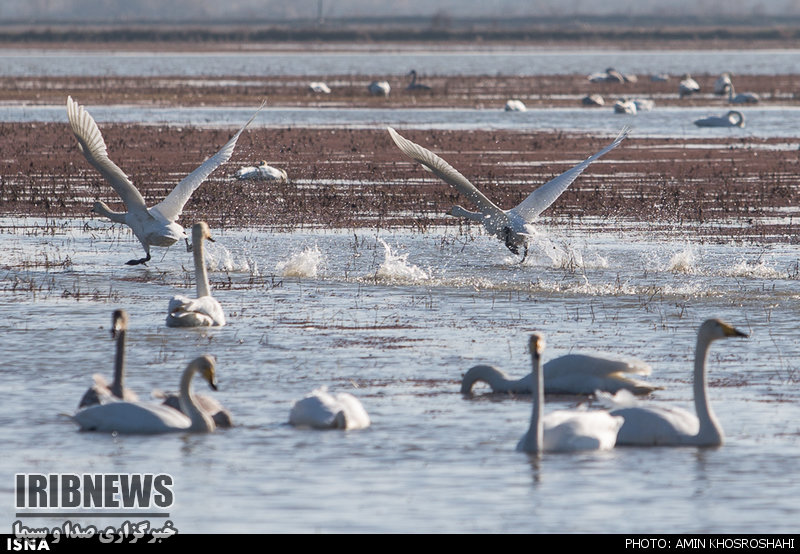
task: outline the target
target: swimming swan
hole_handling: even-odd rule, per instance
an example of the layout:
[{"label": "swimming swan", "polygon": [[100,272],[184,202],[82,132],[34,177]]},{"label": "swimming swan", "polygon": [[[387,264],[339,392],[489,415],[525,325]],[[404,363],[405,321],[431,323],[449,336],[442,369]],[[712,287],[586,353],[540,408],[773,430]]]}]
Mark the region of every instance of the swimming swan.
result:
[{"label": "swimming swan", "polygon": [[[626,359],[584,354],[570,354],[547,361],[543,366],[544,394],[591,394],[598,390],[614,393],[621,390],[627,390],[636,395],[648,394],[661,388],[627,376],[624,374],[647,375],[651,374],[651,367],[646,363],[637,359]],[[533,375],[529,374],[518,380],[510,380],[505,373],[493,366],[487,365],[476,365],[468,370],[462,379],[461,390],[462,395],[471,395],[475,384],[480,381],[488,384],[494,393],[531,394]]]},{"label": "swimming swan", "polygon": [[416,70],[412,69],[407,76],[413,77],[412,79],[408,85],[407,85],[406,89],[411,91],[420,90],[424,90],[428,91],[433,90],[431,86],[419,83],[417,83],[417,74]]},{"label": "swimming swan", "polygon": [[102,201],[95,202],[91,211],[106,217],[115,222],[129,226],[144,248],[147,257],[127,261],[128,265],[144,264],[151,259],[150,246],[168,247],[187,235],[177,220],[191,195],[215,169],[227,161],[231,157],[239,137],[263,107],[264,103],[239,131],[217,152],[181,181],[163,201],[148,209],[141,194],[121,169],[109,159],[105,142],[95,121],[85,109],[68,97],[67,110],[70,126],[79,144],[79,148],[90,164],[96,168],[111,185],[125,204],[128,212],[114,212]]},{"label": "swimming swan", "polygon": [[723,116],[711,116],[693,121],[697,127],[744,127],[745,123],[743,115],[741,112],[735,110],[731,110]]},{"label": "swimming swan", "polygon": [[367,428],[370,424],[370,419],[360,400],[348,393],[338,393],[334,395],[328,393],[326,387],[321,387],[312,391],[309,395],[295,403],[290,411],[289,424],[300,427],[309,427],[317,429],[339,429],[346,430]]},{"label": "swimming swan", "polygon": [[214,358],[208,355],[203,355],[191,361],[183,373],[180,383],[180,401],[183,412],[160,404],[137,402],[117,401],[88,407],[77,412],[71,417],[85,431],[114,432],[125,434],[153,434],[184,431],[193,432],[211,432],[215,430],[214,421],[200,410],[192,392],[191,381],[196,371],[207,381],[213,390],[217,390]]},{"label": "swimming swan", "polygon": [[611,414],[623,417],[625,421],[618,433],[617,445],[654,446],[721,446],[724,442],[723,431],[713,412],[708,400],[706,370],[706,361],[710,345],[714,340],[730,337],[747,337],[748,335],[717,319],[708,319],[700,326],[697,338],[694,373],[694,399],[696,415],[680,408],[653,406],[633,406],[612,410]]},{"label": "swimming swan", "polygon": [[284,182],[288,180],[288,176],[285,170],[273,167],[267,164],[266,160],[262,160],[258,166],[249,166],[239,169],[236,174],[237,179],[242,180],[246,180],[250,179],[257,180],[266,180],[271,181]]},{"label": "swimming swan", "polygon": [[224,312],[220,304],[211,294],[204,257],[204,249],[203,240],[209,240],[214,242],[208,226],[204,221],[192,225],[192,243],[196,282],[197,298],[192,298],[182,295],[176,295],[169,301],[166,325],[172,327],[224,326],[226,322]]},{"label": "swimming swan", "polygon": [[[213,420],[217,428],[229,428],[233,426],[233,419],[231,413],[213,396],[203,394],[195,393],[194,398],[199,409]],[[153,396],[162,400],[162,404],[182,412],[180,405],[180,394],[158,390],[153,390]]]},{"label": "swimming swan", "polygon": [[114,366],[114,377],[110,386],[102,375],[96,373],[93,377],[95,384],[86,391],[79,404],[79,408],[97,404],[101,404],[114,399],[122,399],[128,401],[137,401],[138,397],[135,393],[123,385],[124,377],[125,353],[125,339],[129,317],[125,310],[119,309],[113,312],[112,319],[111,336],[116,339],[116,350]]},{"label": "swimming swan", "polygon": [[471,212],[460,206],[453,206],[448,214],[482,223],[487,232],[503,241],[508,249],[515,254],[519,254],[519,247],[524,246],[523,261],[527,256],[528,247],[527,238],[533,231],[530,222],[548,208],[591,163],[620,144],[631,130],[627,125],[610,145],[533,191],[525,200],[515,207],[508,210],[502,210],[479,191],[472,183],[440,157],[426,149],[402,137],[389,126],[388,131],[394,142],[405,155],[418,162],[441,179],[453,186],[477,206],[480,212]]},{"label": "swimming swan", "polygon": [[542,451],[555,452],[567,452],[589,450],[608,450],[614,447],[618,431],[623,424],[623,418],[610,415],[608,411],[594,410],[558,410],[543,416],[544,390],[541,357],[544,347],[544,338],[538,334],[533,334],[530,339],[529,346],[532,358],[532,383],[533,387],[532,412],[529,429],[518,443],[517,450],[539,455]]}]

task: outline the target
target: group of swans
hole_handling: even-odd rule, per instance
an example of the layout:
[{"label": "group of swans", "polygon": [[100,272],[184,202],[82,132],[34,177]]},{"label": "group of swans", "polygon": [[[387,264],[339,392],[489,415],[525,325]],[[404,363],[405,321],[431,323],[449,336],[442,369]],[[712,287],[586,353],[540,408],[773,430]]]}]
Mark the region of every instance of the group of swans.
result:
[{"label": "group of swans", "polygon": [[528,237],[535,231],[530,223],[554,202],[590,164],[619,145],[629,133],[630,127],[626,126],[610,144],[595,154],[535,190],[517,206],[508,210],[503,210],[487,198],[465,177],[444,160],[429,150],[401,136],[392,128],[388,126],[388,132],[397,146],[406,156],[419,163],[426,169],[454,187],[478,208],[479,212],[471,212],[458,205],[452,207],[448,213],[453,216],[462,217],[482,224],[488,233],[500,239],[512,253],[519,254],[519,248],[523,247],[523,262],[528,255]]},{"label": "group of swans", "polygon": [[745,333],[718,319],[708,319],[698,329],[693,381],[695,415],[678,407],[648,406],[622,406],[607,410],[559,410],[543,415],[543,409],[546,384],[541,362],[544,341],[540,334],[533,334],[529,343],[533,367],[531,383],[532,389],[532,414],[529,428],[517,445],[518,450],[538,455],[542,452],[566,452],[588,450],[607,450],[616,446],[689,446],[708,447],[721,446],[724,442],[724,433],[709,403],[707,387],[706,364],[710,346],[713,341],[729,337],[748,337]]}]

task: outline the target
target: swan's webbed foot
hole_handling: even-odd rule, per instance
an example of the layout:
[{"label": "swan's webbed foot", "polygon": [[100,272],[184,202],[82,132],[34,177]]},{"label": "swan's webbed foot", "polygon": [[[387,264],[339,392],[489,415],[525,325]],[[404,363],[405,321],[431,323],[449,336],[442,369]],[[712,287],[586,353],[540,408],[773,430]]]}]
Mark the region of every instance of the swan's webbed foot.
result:
[{"label": "swan's webbed foot", "polygon": [[520,259],[520,264],[523,264],[525,261],[528,255],[528,246],[525,242],[523,254],[521,260]]},{"label": "swan's webbed foot", "polygon": [[152,256],[148,253],[146,257],[138,259],[130,260],[125,264],[127,265],[146,265],[146,262],[150,261],[151,257]]}]

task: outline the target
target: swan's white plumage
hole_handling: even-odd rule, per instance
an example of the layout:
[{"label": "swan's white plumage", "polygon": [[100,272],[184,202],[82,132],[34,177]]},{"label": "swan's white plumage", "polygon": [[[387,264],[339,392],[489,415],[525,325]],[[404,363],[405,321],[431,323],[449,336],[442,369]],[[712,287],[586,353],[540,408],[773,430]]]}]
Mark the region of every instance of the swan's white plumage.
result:
[{"label": "swan's white plumage", "polygon": [[289,423],[299,427],[309,427],[317,429],[341,429],[346,430],[367,428],[371,422],[368,414],[359,400],[354,396],[348,393],[330,394],[325,387],[320,387],[301,400],[295,402],[290,412]]},{"label": "swan's white plumage", "polygon": [[620,99],[615,102],[613,108],[615,113],[618,113],[634,115],[638,112],[637,104],[633,100],[627,99]]},{"label": "swan's white plumage", "polygon": [[391,88],[390,84],[386,81],[373,81],[367,86],[368,90],[372,95],[377,96],[387,96],[390,94]]},{"label": "swan's white plumage", "polygon": [[[229,428],[233,426],[233,419],[230,411],[225,408],[215,397],[204,394],[194,393],[194,398],[199,409],[213,420],[217,428]],[[162,404],[169,407],[182,412],[180,405],[180,394],[158,390],[153,390],[153,396],[162,400]]]},{"label": "swan's white plumage", "polygon": [[309,85],[309,90],[316,93],[329,94],[331,93],[331,90],[327,84],[323,82],[311,82]]},{"label": "swan's white plumage", "polygon": [[728,87],[732,85],[731,75],[727,72],[720,75],[715,81],[713,87],[713,94],[722,96],[728,92]]},{"label": "swan's white plumage", "polygon": [[192,232],[192,244],[195,272],[197,298],[192,298],[182,295],[177,295],[171,298],[168,305],[168,314],[166,320],[166,326],[173,327],[224,326],[226,322],[224,311],[220,303],[211,294],[204,257],[204,240],[213,241],[208,225],[204,222],[200,222],[193,225]]},{"label": "swan's white plumage", "polygon": [[740,112],[735,110],[731,110],[723,116],[711,116],[693,121],[695,125],[701,127],[745,127],[744,115]]},{"label": "swan's white plumage", "polygon": [[622,418],[610,415],[608,411],[596,410],[559,410],[543,415],[544,396],[543,375],[541,360],[541,354],[544,348],[544,340],[539,334],[533,334],[530,340],[530,347],[532,358],[532,412],[530,426],[517,445],[517,449],[529,453],[538,454],[544,451],[551,452],[570,452],[588,450],[608,450],[614,447],[618,430],[623,423]]},{"label": "swan's white plumage", "polygon": [[68,97],[67,110],[70,126],[78,142],[79,148],[91,165],[96,168],[111,185],[125,204],[127,212],[113,212],[104,202],[96,202],[91,210],[118,223],[127,224],[141,243],[146,253],[146,258],[128,261],[129,266],[150,261],[150,246],[168,247],[186,236],[183,227],[177,223],[183,208],[193,193],[217,167],[228,161],[234,151],[238,138],[260,111],[264,104],[222,148],[181,181],[163,201],[148,209],[141,194],[128,177],[108,156],[105,142],[94,119],[84,108]]},{"label": "swan's white plumage", "polygon": [[700,92],[700,87],[698,83],[692,78],[690,74],[685,74],[682,79],[679,83],[679,95],[681,98]]},{"label": "swan's white plumage", "polygon": [[87,390],[79,403],[79,408],[108,402],[117,399],[122,399],[128,401],[137,401],[138,397],[134,392],[124,386],[125,356],[125,340],[128,322],[128,314],[124,310],[118,309],[113,312],[112,319],[111,336],[116,339],[116,347],[113,382],[109,383],[101,374],[93,374],[94,385]]},{"label": "swan's white plumage", "polygon": [[506,103],[504,109],[505,111],[522,112],[526,112],[527,108],[525,104],[520,100],[516,99],[509,99]]},{"label": "swan's white plumage", "polygon": [[288,180],[288,175],[286,171],[269,165],[264,159],[258,166],[249,166],[239,169],[236,174],[236,177],[241,180],[262,180],[284,182]]},{"label": "swan's white plumage", "polygon": [[195,373],[199,372],[212,388],[216,390],[215,362],[211,356],[205,355],[191,361],[181,376],[180,401],[184,413],[167,406],[160,404],[141,402],[113,401],[84,408],[71,417],[84,431],[113,432],[124,434],[155,434],[184,431],[195,432],[210,432],[215,430],[215,425],[212,419],[199,410],[192,392],[191,381]]},{"label": "swan's white plumage", "polygon": [[590,164],[620,144],[631,130],[627,125],[610,144],[597,153],[536,189],[517,206],[508,210],[502,210],[484,195],[465,177],[444,160],[429,150],[401,136],[391,127],[387,128],[392,140],[405,155],[423,165],[423,167],[454,187],[478,207],[479,213],[469,211],[459,206],[454,206],[449,213],[456,216],[462,216],[474,221],[482,223],[487,232],[503,240],[511,252],[518,253],[518,246],[527,246],[527,238],[535,230],[529,225],[531,221],[549,207]]},{"label": "swan's white plumage", "polygon": [[[648,375],[652,372],[649,364],[634,358],[620,358],[607,356],[580,354],[569,354],[546,362],[543,366],[544,394],[591,394],[598,390],[614,393],[625,389],[635,394],[647,394],[660,388],[646,382],[631,377],[628,375]],[[531,373],[518,380],[510,380],[505,373],[495,367],[487,365],[477,365],[468,370],[462,379],[461,394],[470,395],[474,386],[478,381],[487,383],[494,393],[531,394],[533,385]]]},{"label": "swan's white plumage", "polygon": [[698,331],[695,361],[693,390],[696,415],[679,408],[654,405],[650,406],[636,405],[612,410],[611,414],[623,417],[625,421],[618,434],[617,444],[622,445],[649,446],[721,446],[724,442],[724,433],[714,414],[708,399],[706,369],[706,362],[710,344],[716,340],[728,337],[746,337],[746,334],[717,319],[709,319],[704,322]]}]

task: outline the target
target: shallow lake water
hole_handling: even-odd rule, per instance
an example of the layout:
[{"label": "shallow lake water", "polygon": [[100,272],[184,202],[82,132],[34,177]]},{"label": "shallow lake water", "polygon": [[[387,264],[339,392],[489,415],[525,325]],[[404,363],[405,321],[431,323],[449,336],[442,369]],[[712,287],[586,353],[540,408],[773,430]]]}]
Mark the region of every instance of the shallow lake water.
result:
[{"label": "shallow lake water", "polygon": [[[800,444],[800,344],[796,339],[800,291],[796,247],[725,240],[692,240],[679,228],[633,225],[608,232],[603,221],[543,221],[525,264],[477,229],[435,228],[428,231],[215,229],[207,263],[214,293],[226,310],[229,325],[219,329],[168,329],[164,324],[168,298],[177,293],[193,293],[191,258],[180,245],[157,250],[149,267],[127,267],[123,261],[140,256],[139,244],[126,229],[99,221],[7,218],[0,221],[2,368],[0,434],[6,453],[0,462],[0,505],[7,530],[15,519],[13,477],[15,473],[171,473],[176,500],[169,517],[180,532],[380,532],[783,533],[796,531]],[[518,378],[530,371],[527,338],[535,330],[547,336],[545,359],[577,351],[606,351],[644,359],[654,367],[649,380],[663,388],[646,401],[691,407],[691,372],[697,326],[708,317],[722,317],[751,336],[714,343],[709,358],[710,399],[728,437],[721,448],[620,448],[604,453],[548,454],[537,460],[514,450],[530,419],[530,398],[489,395],[482,387],[472,399],[459,394],[460,375],[475,363],[492,363]],[[203,352],[217,356],[219,391],[214,395],[233,412],[236,427],[206,435],[116,436],[81,432],[64,414],[72,413],[95,373],[111,374],[114,345],[109,336],[111,312],[118,307],[130,311],[127,384],[146,399],[151,388],[174,389],[185,363]],[[320,385],[358,395],[373,420],[370,429],[345,432],[300,430],[286,424],[292,403]],[[546,410],[577,405],[582,398],[548,398]],[[64,519],[22,519],[27,525],[56,526]],[[119,519],[87,518],[94,525],[119,525]]]}]

